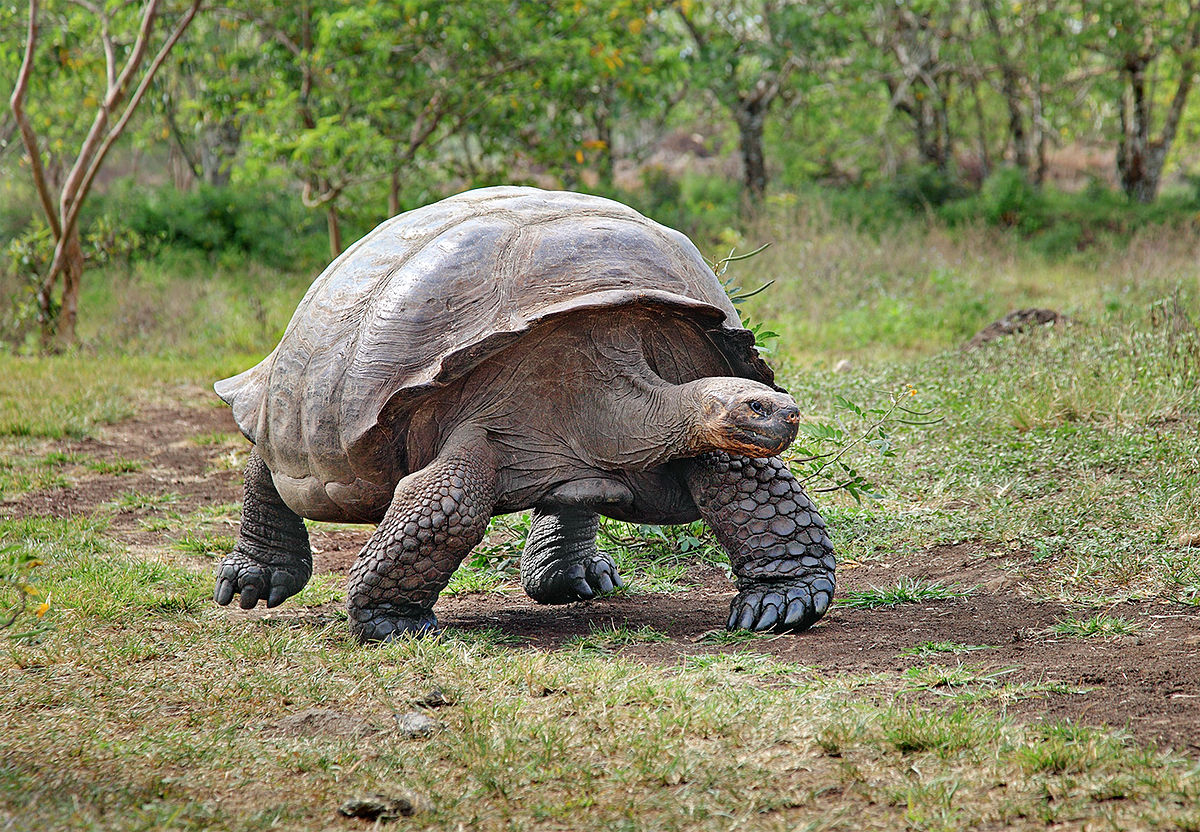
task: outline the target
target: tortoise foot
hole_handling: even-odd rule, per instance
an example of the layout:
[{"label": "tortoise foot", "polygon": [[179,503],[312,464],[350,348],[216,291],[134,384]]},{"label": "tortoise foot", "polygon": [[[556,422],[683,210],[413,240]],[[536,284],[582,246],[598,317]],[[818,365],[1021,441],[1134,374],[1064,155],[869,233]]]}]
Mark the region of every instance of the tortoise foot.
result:
[{"label": "tortoise foot", "polygon": [[525,581],[525,589],[532,599],[541,604],[564,604],[589,599],[610,593],[626,584],[618,573],[616,565],[608,555],[597,552],[577,560],[563,559],[546,564],[541,572],[536,578]]},{"label": "tortoise foot", "polygon": [[235,595],[239,595],[239,604],[242,609],[251,609],[261,600],[265,600],[267,607],[276,607],[289,597],[299,592],[308,582],[310,571],[303,563],[294,562],[287,565],[275,565],[264,563],[247,554],[240,544],[224,558],[217,569],[214,596],[216,603],[223,606],[228,605]]},{"label": "tortoise foot", "polygon": [[436,616],[431,609],[426,609],[410,605],[398,605],[384,604],[357,608],[352,607],[350,611],[350,625],[352,634],[361,642],[368,643],[373,642],[386,643],[405,636],[421,636],[434,634],[439,630]]},{"label": "tortoise foot", "polygon": [[832,601],[834,586],[832,577],[816,576],[811,578],[757,583],[738,593],[731,603],[731,611],[727,626],[729,630],[743,629],[757,631],[798,632],[807,629],[823,616]]}]

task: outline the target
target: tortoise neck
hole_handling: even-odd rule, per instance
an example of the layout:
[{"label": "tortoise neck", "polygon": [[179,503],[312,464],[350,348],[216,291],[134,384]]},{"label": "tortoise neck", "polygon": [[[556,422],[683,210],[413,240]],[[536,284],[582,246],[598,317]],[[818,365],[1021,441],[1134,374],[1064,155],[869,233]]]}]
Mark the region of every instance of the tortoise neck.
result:
[{"label": "tortoise neck", "polygon": [[675,459],[693,457],[710,449],[703,440],[701,405],[698,389],[699,381],[675,385],[658,378],[656,383],[648,384],[644,392],[646,401],[645,418],[647,427],[658,437],[660,458],[657,462],[662,463]]}]

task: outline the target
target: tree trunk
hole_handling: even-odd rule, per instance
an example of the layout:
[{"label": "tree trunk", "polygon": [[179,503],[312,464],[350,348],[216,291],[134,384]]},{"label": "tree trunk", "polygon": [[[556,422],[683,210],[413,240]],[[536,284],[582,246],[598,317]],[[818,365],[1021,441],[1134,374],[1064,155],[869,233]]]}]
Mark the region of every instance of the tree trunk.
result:
[{"label": "tree trunk", "polygon": [[342,253],[342,239],[339,219],[335,203],[332,199],[326,204],[327,225],[329,237],[331,254],[331,260],[336,258]]},{"label": "tree trunk", "polygon": [[239,150],[241,138],[241,127],[231,119],[204,126],[200,138],[199,159],[202,180],[207,184],[214,186],[225,186],[229,184],[231,171],[231,163]]},{"label": "tree trunk", "polygon": [[597,133],[597,139],[600,144],[599,175],[601,185],[607,188],[612,186],[615,176],[615,162],[613,150],[613,144],[611,120],[611,89],[606,87],[594,112],[594,122]]},{"label": "tree trunk", "polygon": [[743,166],[743,179],[747,194],[752,204],[756,206],[761,203],[766,191],[767,181],[763,143],[766,107],[758,97],[739,100],[734,108],[734,117],[739,130],[740,150]]},{"label": "tree trunk", "polygon": [[388,216],[392,217],[400,214],[400,177],[398,169],[391,172],[388,196]]},{"label": "tree trunk", "polygon": [[992,165],[988,146],[987,123],[983,110],[982,100],[978,88],[978,80],[972,76],[971,85],[977,129],[977,141],[981,167],[979,181],[985,181],[990,174]]},{"label": "tree trunk", "polygon": [[1189,95],[1196,66],[1194,57],[1184,60],[1180,68],[1181,75],[1159,138],[1151,140],[1151,102],[1146,90],[1145,71],[1149,61],[1140,57],[1133,57],[1127,60],[1123,69],[1127,82],[1120,111],[1121,135],[1117,156],[1117,168],[1122,188],[1128,197],[1144,204],[1152,203],[1156,199],[1165,162],[1175,137]]},{"label": "tree trunk", "polygon": [[992,2],[984,0],[981,3],[991,32],[995,41],[995,47],[1000,58],[1001,80],[1002,90],[1009,116],[1009,132],[1014,154],[1014,162],[1019,169],[1028,175],[1030,168],[1030,142],[1025,130],[1025,118],[1021,108],[1020,75],[1005,47],[1007,39],[1002,31]]},{"label": "tree trunk", "polygon": [[[84,265],[84,258],[77,225],[71,227],[63,244],[63,259],[58,270],[48,274],[41,284],[38,294],[38,316],[42,350],[47,353],[58,352],[77,343],[76,325],[79,293]],[[63,286],[61,300],[56,305],[54,292],[61,278]]]},{"label": "tree trunk", "polygon": [[73,346],[78,343],[76,328],[78,301],[84,264],[84,258],[77,225],[72,228],[67,240],[65,258],[63,265],[63,292],[57,328],[58,345],[62,348]]},{"label": "tree trunk", "polygon": [[934,165],[938,170],[945,170],[948,166],[948,150],[946,140],[948,133],[948,124],[941,109],[933,101],[933,91],[927,88],[924,96],[918,100],[913,114],[919,155],[923,162]]}]

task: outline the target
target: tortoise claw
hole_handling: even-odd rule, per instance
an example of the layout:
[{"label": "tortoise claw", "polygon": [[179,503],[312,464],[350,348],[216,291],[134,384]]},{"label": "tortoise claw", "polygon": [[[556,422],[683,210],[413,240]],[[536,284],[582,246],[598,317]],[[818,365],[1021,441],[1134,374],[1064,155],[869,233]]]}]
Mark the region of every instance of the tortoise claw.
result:
[{"label": "tortoise claw", "polygon": [[406,636],[417,637],[438,633],[438,621],[432,610],[408,605],[401,606],[385,604],[376,606],[350,607],[350,625],[352,634],[362,643],[387,643]]},{"label": "tortoise claw", "polygon": [[833,592],[833,582],[824,575],[803,580],[763,583],[749,587],[738,594],[732,601],[728,629],[741,629],[757,631],[797,632],[807,629],[817,622],[829,608]]},{"label": "tortoise claw", "polygon": [[574,563],[561,561],[553,562],[547,570],[540,575],[536,584],[529,583],[526,587],[534,601],[544,604],[561,604],[590,599],[610,593],[625,585],[613,562],[607,555],[598,554]]},{"label": "tortoise claw", "polygon": [[250,609],[256,606],[260,600],[267,599],[267,607],[274,607],[301,590],[309,579],[308,570],[301,565],[296,565],[291,568],[264,563],[249,556],[238,546],[233,551],[224,558],[217,570],[213,596],[216,603],[223,606],[229,605],[235,596],[239,596],[238,602],[241,609]]}]

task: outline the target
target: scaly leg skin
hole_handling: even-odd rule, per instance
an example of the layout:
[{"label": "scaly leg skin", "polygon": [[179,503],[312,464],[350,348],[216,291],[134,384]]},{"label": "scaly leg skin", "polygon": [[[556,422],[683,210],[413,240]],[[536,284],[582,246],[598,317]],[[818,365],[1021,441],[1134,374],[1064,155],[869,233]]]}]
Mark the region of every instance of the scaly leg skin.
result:
[{"label": "scaly leg skin", "polygon": [[228,605],[235,595],[240,595],[239,603],[242,609],[251,609],[261,600],[266,600],[268,607],[275,607],[302,589],[311,577],[312,558],[308,535],[302,518],[284,504],[273,484],[270,472],[256,451],[252,449],[245,473],[244,498],[242,520],[236,545],[217,568],[214,599],[218,605]]},{"label": "scaly leg skin", "polygon": [[564,508],[557,511],[534,509],[530,530],[521,559],[521,580],[527,594],[540,604],[562,604],[589,599],[599,594],[604,594],[625,585],[611,557],[596,550],[595,539],[599,524],[598,516],[593,512],[581,509]]},{"label": "scaly leg skin", "polygon": [[348,603],[351,631],[362,642],[386,642],[407,633],[419,635],[436,630],[437,622],[432,606],[463,558],[483,539],[496,499],[496,470],[491,449],[482,433],[456,433],[436,459],[425,468],[406,476],[398,485],[387,513],[360,553],[350,573]]},{"label": "scaly leg skin", "polygon": [[800,631],[812,626],[829,608],[835,588],[835,557],[823,520],[784,462],[778,458],[755,459],[714,452],[687,461],[683,474],[701,514],[729,554],[739,590],[731,605],[728,629]]}]

